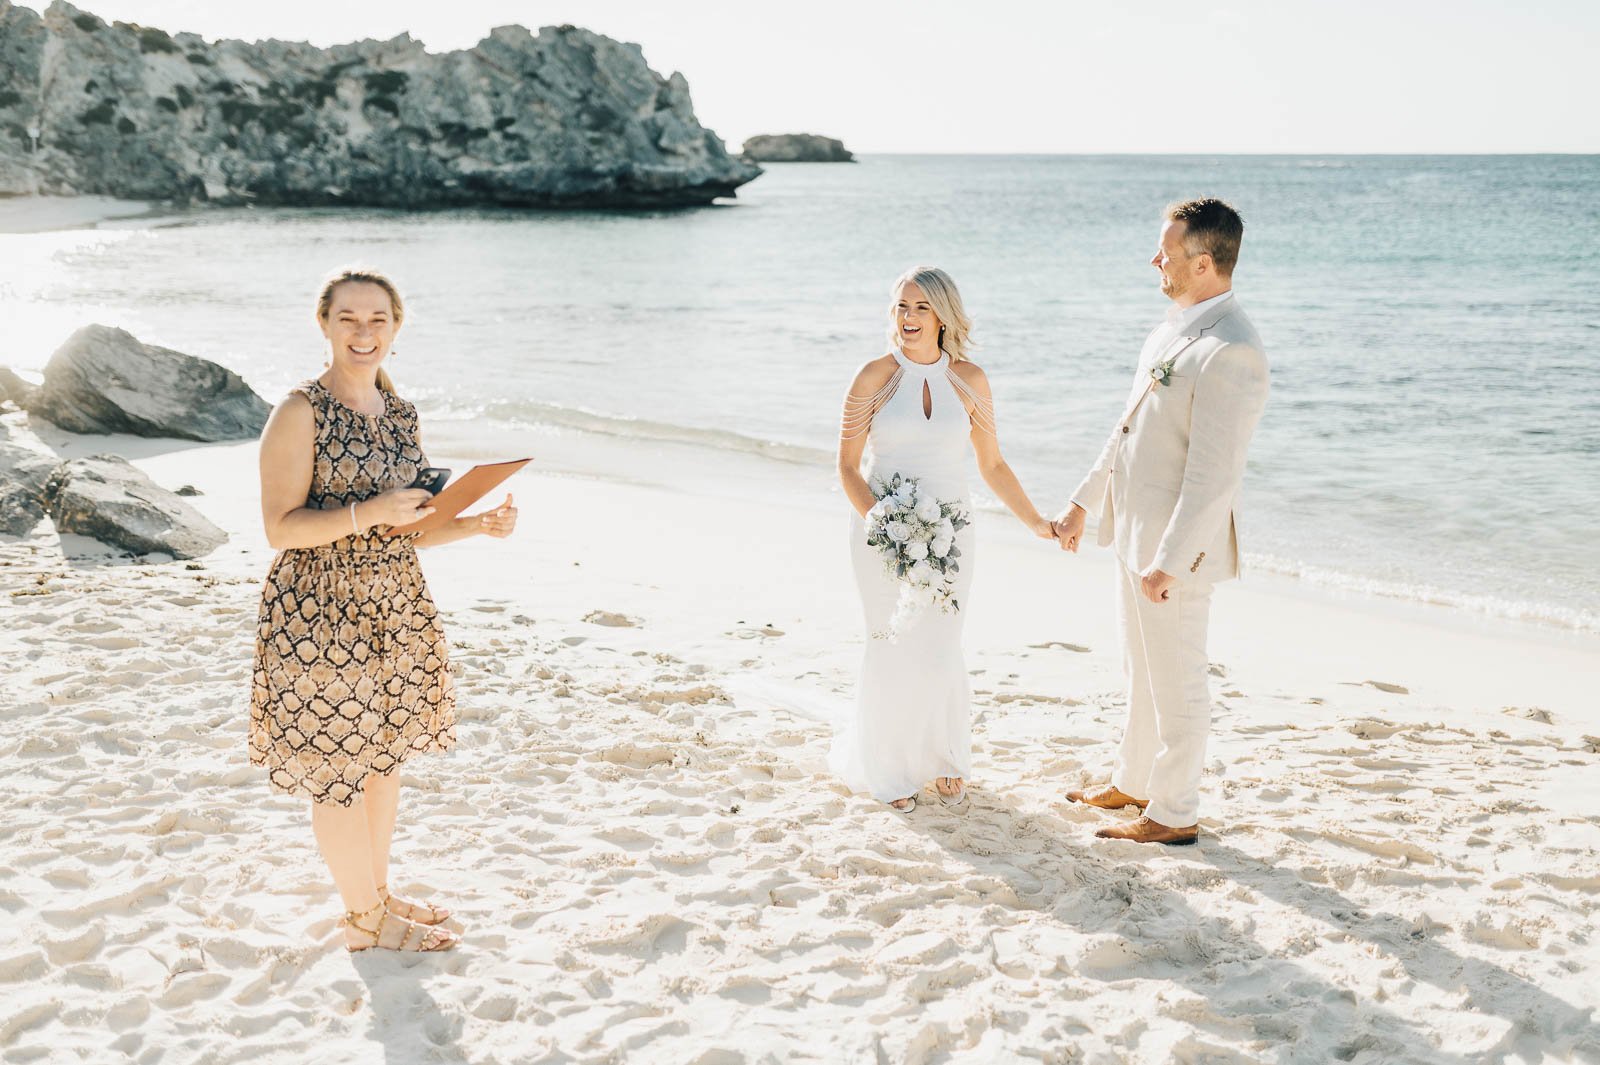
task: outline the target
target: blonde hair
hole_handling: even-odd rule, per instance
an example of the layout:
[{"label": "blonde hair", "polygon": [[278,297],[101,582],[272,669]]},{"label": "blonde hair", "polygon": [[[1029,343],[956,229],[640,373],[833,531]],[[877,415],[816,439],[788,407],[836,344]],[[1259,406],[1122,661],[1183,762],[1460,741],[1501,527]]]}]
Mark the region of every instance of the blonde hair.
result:
[{"label": "blonde hair", "polygon": [[[321,285],[317,300],[317,316],[326,323],[330,313],[333,295],[338,286],[347,283],[364,283],[377,285],[385,291],[389,300],[394,323],[398,330],[404,319],[404,303],[394,282],[384,274],[373,268],[358,266],[337,269],[325,277]],[[397,394],[391,378],[381,366],[377,371],[376,382],[377,387],[392,394]]]},{"label": "blonde hair", "polygon": [[958,288],[946,272],[936,267],[918,266],[908,270],[895,281],[891,289],[889,336],[896,348],[900,347],[899,331],[894,325],[895,306],[900,288],[908,282],[916,284],[926,297],[942,325],[938,341],[940,349],[948,354],[952,363],[966,359],[969,351],[975,347],[971,339],[972,321],[965,311]]}]

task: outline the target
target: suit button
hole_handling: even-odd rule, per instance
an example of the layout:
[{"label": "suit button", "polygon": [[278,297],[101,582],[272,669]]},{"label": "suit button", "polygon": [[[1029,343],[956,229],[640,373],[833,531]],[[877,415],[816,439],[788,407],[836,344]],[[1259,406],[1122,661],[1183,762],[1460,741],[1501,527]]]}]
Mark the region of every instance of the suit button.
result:
[{"label": "suit button", "polygon": [[1129,433],[1130,429],[1126,424],[1121,427],[1121,433],[1125,434]]}]

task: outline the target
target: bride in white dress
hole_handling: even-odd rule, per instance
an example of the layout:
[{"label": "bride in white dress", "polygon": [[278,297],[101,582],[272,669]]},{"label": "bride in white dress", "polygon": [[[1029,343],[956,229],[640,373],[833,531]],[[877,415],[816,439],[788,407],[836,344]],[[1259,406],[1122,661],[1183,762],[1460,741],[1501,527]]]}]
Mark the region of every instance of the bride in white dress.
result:
[{"label": "bride in white dress", "polygon": [[892,288],[891,353],[864,364],[856,374],[845,401],[838,457],[839,478],[853,510],[850,525],[852,563],[863,606],[867,640],[854,708],[836,728],[828,763],[853,791],[865,792],[901,811],[911,811],[924,784],[932,778],[941,802],[954,807],[965,798],[964,778],[970,775],[970,693],[961,640],[974,563],[974,525],[955,532],[956,570],[950,613],[930,605],[887,639],[900,597],[901,582],[887,572],[880,552],[867,544],[866,515],[877,502],[872,485],[898,474],[918,480],[920,493],[970,509],[967,474],[973,455],[988,487],[1038,537],[1054,539],[1054,525],[1037,511],[1001,454],[989,385],[983,370],[967,359],[970,325],[954,282],[941,269],[920,267],[907,271]]}]

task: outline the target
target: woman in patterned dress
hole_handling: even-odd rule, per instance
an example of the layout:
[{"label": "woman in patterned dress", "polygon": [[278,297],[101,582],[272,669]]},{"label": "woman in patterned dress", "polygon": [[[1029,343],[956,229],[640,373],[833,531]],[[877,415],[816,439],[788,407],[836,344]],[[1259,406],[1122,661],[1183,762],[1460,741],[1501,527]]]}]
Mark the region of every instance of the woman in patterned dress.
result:
[{"label": "woman in patterned dress", "polygon": [[397,396],[382,366],[403,320],[404,306],[394,284],[376,271],[351,269],[329,276],[318,295],[317,317],[331,352],[325,373],[295,388],[273,411],[261,439],[262,514],[269,544],[278,551],[264,585],[255,655],[249,739],[251,762],[267,766],[273,787],[312,800],[312,830],[346,908],[344,931],[348,949],[441,950],[454,946],[458,937],[444,926],[449,911],[388,893],[388,863],[399,798],[399,768],[413,753],[448,750],[455,742],[454,694],[446,644],[415,550],[479,534],[505,538],[516,524],[511,496],[499,507],[426,533],[386,538],[380,532],[431,515],[428,491],[409,487],[426,464],[414,406]]}]

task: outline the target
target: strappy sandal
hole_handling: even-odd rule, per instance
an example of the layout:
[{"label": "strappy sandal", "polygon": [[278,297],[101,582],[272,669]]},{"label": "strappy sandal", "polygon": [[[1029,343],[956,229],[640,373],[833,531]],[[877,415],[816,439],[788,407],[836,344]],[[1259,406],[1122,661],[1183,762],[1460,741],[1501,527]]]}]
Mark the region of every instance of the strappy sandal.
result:
[{"label": "strappy sandal", "polygon": [[[400,904],[411,910],[409,914],[394,910],[396,916],[424,926],[435,926],[444,924],[452,915],[450,910],[434,906],[430,903],[404,901]],[[393,899],[385,884],[379,884],[376,889],[381,901],[387,906]],[[420,916],[425,911],[426,917]]]},{"label": "strappy sandal", "polygon": [[[967,793],[964,783],[957,783],[957,791],[953,794],[947,794],[938,788],[937,781],[935,790],[942,805],[948,808],[958,807],[967,799]],[[961,778],[944,777],[943,780],[955,782]]]},{"label": "strappy sandal", "polygon": [[[346,911],[340,925],[372,939],[370,943],[362,946],[353,946],[346,942],[347,950],[352,953],[378,948],[407,952],[433,952],[451,949],[457,944],[457,938],[444,929],[425,925],[399,917],[394,918],[406,925],[397,945],[383,944],[382,939],[390,914],[381,899],[378,904],[361,913]],[[361,923],[375,913],[379,915],[376,927],[371,929]]]},{"label": "strappy sandal", "polygon": [[912,795],[901,799],[890,801],[886,803],[890,809],[902,814],[907,814],[911,812],[916,808],[917,802],[916,795]]}]

